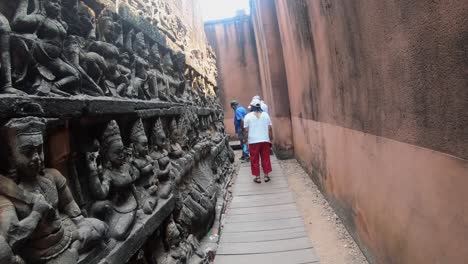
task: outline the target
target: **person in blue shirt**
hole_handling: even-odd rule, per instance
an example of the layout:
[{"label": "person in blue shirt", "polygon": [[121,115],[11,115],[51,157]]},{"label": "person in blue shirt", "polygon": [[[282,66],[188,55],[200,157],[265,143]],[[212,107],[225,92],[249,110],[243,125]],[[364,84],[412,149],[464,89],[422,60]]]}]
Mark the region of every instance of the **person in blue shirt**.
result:
[{"label": "person in blue shirt", "polygon": [[231,103],[231,107],[234,111],[234,121],[235,131],[239,139],[242,149],[242,155],[241,160],[245,161],[249,161],[249,157],[247,149],[247,146],[245,145],[243,129],[243,120],[245,116],[246,116],[248,112],[247,111],[244,107],[239,104],[237,100],[233,100]]}]

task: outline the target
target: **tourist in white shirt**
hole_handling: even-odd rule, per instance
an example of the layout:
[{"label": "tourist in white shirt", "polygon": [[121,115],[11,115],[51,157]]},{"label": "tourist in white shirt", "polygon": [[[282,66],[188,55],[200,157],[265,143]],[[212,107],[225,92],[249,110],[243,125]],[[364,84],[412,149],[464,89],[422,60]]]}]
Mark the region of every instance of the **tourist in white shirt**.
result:
[{"label": "tourist in white shirt", "polygon": [[260,159],[265,177],[264,178],[265,182],[271,181],[269,175],[272,170],[270,159],[270,152],[271,142],[273,138],[272,133],[272,125],[270,117],[267,113],[262,111],[260,100],[254,99],[251,103],[251,112],[244,117],[244,128],[245,136],[248,140],[252,175],[255,177],[253,182],[261,183],[260,174]]}]

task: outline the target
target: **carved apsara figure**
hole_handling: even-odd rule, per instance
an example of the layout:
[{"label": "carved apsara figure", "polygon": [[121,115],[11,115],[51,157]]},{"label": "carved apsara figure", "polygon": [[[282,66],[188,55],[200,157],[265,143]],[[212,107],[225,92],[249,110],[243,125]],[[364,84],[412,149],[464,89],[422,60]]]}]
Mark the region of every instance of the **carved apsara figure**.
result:
[{"label": "carved apsara figure", "polygon": [[129,97],[129,94],[127,90],[129,83],[127,76],[119,70],[120,69],[118,62],[119,62],[120,52],[118,47],[122,46],[123,39],[122,34],[122,27],[120,23],[114,20],[114,14],[109,10],[105,9],[101,13],[98,19],[97,27],[99,35],[98,40],[91,42],[88,48],[88,51],[98,54],[103,57],[105,61],[104,76],[99,82],[104,91],[105,94],[109,96],[125,96]]},{"label": "carved apsara figure", "polygon": [[148,100],[152,98],[155,93],[156,95],[157,87],[156,76],[152,75],[150,71],[150,65],[148,61],[149,55],[150,55],[144,34],[140,32],[135,35],[133,43],[133,50],[135,54],[134,68],[132,74],[132,80],[131,85],[133,89],[136,93],[140,99],[146,99]]},{"label": "carved apsara figure", "polygon": [[18,255],[28,263],[67,264],[77,263],[79,252],[87,250],[92,246],[107,240],[108,228],[106,224],[99,220],[92,218],[84,218],[69,189],[65,177],[57,170],[44,168],[43,135],[45,124],[41,119],[34,117],[27,118],[13,119],[5,125],[7,132],[9,145],[11,150],[10,161],[10,169],[13,173],[7,176],[0,176],[0,203],[1,235],[5,237],[14,253]]},{"label": "carved apsara figure", "polygon": [[88,157],[88,166],[91,173],[89,176],[89,186],[93,195],[98,201],[93,205],[92,214],[105,221],[109,225],[111,236],[118,240],[124,240],[132,229],[136,219],[138,206],[138,202],[134,183],[139,178],[139,171],[132,166],[126,155],[119,128],[116,121],[112,120],[108,124],[101,138],[101,151],[103,159],[103,170],[102,175],[99,174],[98,165],[95,159]]},{"label": "carved apsara figure", "polygon": [[141,119],[138,119],[135,123],[132,129],[130,138],[132,143],[133,155],[132,165],[140,171],[140,177],[136,183],[140,204],[145,214],[151,214],[157,205],[158,197],[158,181],[157,172],[154,166],[155,161],[149,156],[148,140],[144,128],[143,124]]},{"label": "carved apsara figure", "polygon": [[158,44],[155,44],[151,47],[150,52],[149,61],[152,67],[151,66],[150,72],[151,70],[151,75],[154,77],[152,81],[156,81],[156,85],[155,83],[156,88],[154,92],[153,97],[165,101],[169,101],[168,92],[166,86],[161,62],[161,58],[159,50]]},{"label": "carved apsara figure", "polygon": [[174,78],[176,87],[175,92],[175,96],[183,101],[188,102],[192,99],[188,93],[186,91],[188,85],[187,80],[186,76],[185,78],[186,71],[188,72],[186,65],[186,61],[185,54],[181,52],[179,52],[174,55],[173,65],[174,63]]},{"label": "carved apsara figure", "polygon": [[150,154],[151,158],[156,161],[155,166],[157,166],[157,173],[159,181],[159,197],[163,199],[168,199],[173,190],[172,181],[175,177],[174,172],[170,158],[168,156],[168,152],[169,144],[160,119],[158,119],[155,123],[152,129],[151,134],[151,138],[152,146]]},{"label": "carved apsara figure", "polygon": [[181,84],[180,80],[176,80],[175,78],[176,74],[174,70],[174,64],[172,58],[172,56],[170,52],[168,52],[163,56],[162,60],[163,72],[166,85],[167,92],[171,101],[178,102],[179,100],[176,95],[178,89]]},{"label": "carved apsara figure", "polygon": [[171,120],[170,127],[170,137],[171,141],[169,155],[172,159],[176,159],[181,158],[184,154],[185,153],[180,143],[183,136],[182,132],[178,125],[177,121],[175,118]]}]

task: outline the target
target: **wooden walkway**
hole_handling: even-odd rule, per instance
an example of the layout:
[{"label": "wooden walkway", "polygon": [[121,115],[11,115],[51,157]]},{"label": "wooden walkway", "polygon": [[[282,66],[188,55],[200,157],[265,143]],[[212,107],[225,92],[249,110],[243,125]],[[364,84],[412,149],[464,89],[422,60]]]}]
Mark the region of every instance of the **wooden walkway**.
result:
[{"label": "wooden walkway", "polygon": [[242,164],[234,188],[233,199],[228,208],[221,235],[220,243],[214,264],[237,264],[241,263],[262,264],[295,264],[318,263],[320,262],[309,240],[302,217],[299,213],[285,177],[279,164],[276,159],[272,157],[273,172],[271,176],[272,182],[258,184],[254,183],[250,171],[250,164]]}]

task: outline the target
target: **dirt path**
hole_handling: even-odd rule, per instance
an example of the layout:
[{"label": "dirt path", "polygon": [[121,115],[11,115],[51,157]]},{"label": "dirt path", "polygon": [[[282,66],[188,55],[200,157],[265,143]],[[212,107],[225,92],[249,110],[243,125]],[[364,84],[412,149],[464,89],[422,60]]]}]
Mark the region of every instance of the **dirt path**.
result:
[{"label": "dirt path", "polygon": [[320,258],[320,264],[367,264],[367,261],[358,247],[319,190],[296,160],[279,161],[281,166],[288,177],[288,181],[292,190],[300,211],[303,216],[309,236]]}]

